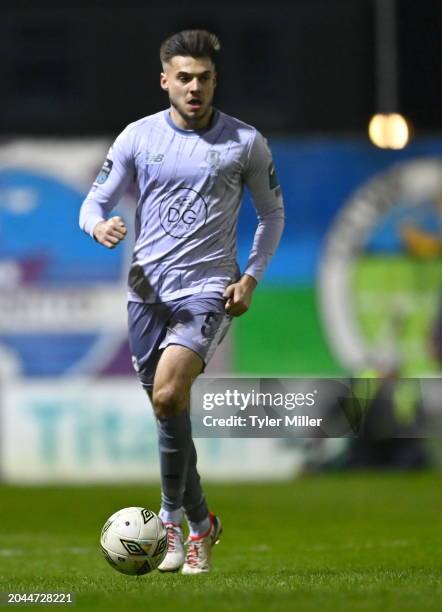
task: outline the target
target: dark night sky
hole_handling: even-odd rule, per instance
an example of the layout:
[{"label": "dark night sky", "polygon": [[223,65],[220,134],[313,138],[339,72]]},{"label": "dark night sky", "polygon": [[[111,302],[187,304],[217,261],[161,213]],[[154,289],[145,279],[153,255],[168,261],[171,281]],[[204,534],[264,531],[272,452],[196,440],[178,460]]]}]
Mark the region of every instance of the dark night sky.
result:
[{"label": "dark night sky", "polygon": [[[221,6],[196,0],[190,5],[173,0],[162,6],[147,2],[129,3],[97,2],[24,2],[16,0],[3,10],[0,26],[0,78],[4,85],[0,103],[0,133],[5,134],[97,134],[117,132],[127,123],[164,107],[168,102],[159,87],[158,45],[170,33],[188,27],[205,27],[216,32],[221,39],[220,80],[216,101],[218,107],[268,132],[289,134],[304,133],[364,133],[369,117],[376,110],[374,0],[275,0],[268,2],[227,0]],[[398,0],[399,67],[399,110],[411,118],[417,132],[442,131],[442,61],[442,2],[438,0]]]}]

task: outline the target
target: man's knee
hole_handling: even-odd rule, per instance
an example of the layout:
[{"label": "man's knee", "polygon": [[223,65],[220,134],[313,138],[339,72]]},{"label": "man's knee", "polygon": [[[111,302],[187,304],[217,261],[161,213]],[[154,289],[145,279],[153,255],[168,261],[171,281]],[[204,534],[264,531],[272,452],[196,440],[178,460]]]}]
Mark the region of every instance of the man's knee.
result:
[{"label": "man's knee", "polygon": [[169,384],[153,389],[152,402],[155,413],[158,418],[166,418],[171,416],[175,416],[187,408],[187,394],[177,387],[177,386]]}]

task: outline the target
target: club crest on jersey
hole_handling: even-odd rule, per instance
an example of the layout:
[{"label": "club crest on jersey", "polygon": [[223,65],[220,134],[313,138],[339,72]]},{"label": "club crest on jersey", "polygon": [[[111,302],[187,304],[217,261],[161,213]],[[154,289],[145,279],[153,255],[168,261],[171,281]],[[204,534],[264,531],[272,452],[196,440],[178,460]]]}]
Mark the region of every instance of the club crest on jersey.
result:
[{"label": "club crest on jersey", "polygon": [[214,166],[218,167],[220,163],[220,155],[219,151],[215,150],[211,149],[213,150],[208,150],[206,156],[206,161],[210,166]]},{"label": "club crest on jersey", "polygon": [[219,171],[220,165],[220,152],[213,149],[207,151],[204,162],[200,163],[200,167],[206,170],[208,169],[210,175],[217,175]]},{"label": "club crest on jersey", "polygon": [[152,153],[147,152],[146,157],[146,165],[148,165],[159,164],[163,162],[164,158],[164,154]]}]

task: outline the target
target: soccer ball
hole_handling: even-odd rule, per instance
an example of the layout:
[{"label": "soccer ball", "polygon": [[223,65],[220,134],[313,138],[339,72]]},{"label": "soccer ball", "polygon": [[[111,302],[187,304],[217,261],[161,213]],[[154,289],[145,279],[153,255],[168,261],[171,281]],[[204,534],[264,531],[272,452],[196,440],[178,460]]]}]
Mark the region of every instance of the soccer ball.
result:
[{"label": "soccer ball", "polygon": [[128,507],[116,512],[106,521],[101,533],[100,543],[104,557],[113,568],[122,573],[132,575],[140,575],[148,573],[157,568],[164,558],[167,551],[167,533],[163,523],[159,517],[149,509],[140,507]]}]

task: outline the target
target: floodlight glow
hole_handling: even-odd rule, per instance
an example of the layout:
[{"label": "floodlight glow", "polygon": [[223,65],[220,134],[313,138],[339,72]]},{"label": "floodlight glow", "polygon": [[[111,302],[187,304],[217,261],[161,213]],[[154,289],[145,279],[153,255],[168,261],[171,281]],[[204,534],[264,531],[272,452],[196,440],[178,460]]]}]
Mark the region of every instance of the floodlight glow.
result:
[{"label": "floodlight glow", "polygon": [[407,120],[401,115],[397,113],[382,114],[380,113],[373,116],[370,121],[368,131],[370,139],[375,145],[381,148],[398,150],[403,148],[408,144],[410,137],[410,130]]}]

